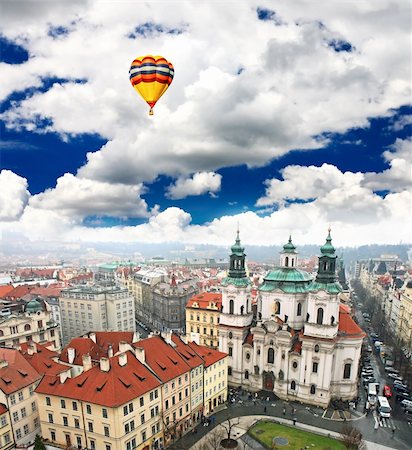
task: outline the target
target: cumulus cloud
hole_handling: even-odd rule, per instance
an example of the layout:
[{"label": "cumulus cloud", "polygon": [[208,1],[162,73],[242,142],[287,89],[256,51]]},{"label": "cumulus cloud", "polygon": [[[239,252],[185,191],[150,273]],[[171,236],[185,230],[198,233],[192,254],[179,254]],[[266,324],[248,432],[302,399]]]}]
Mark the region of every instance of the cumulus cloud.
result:
[{"label": "cumulus cloud", "polygon": [[83,178],[78,178],[71,174],[67,173],[58,179],[55,189],[49,189],[42,193],[34,196],[30,200],[30,206],[34,209],[56,211],[69,217],[78,218],[83,218],[90,215],[103,216],[142,217],[148,217],[149,213],[147,207],[147,203],[139,197],[143,192],[142,184],[134,186],[102,182]]},{"label": "cumulus cloud", "polygon": [[26,179],[17,175],[9,170],[2,170],[0,173],[0,221],[14,221],[20,217],[30,197],[30,194],[27,188],[28,186]]},{"label": "cumulus cloud", "polygon": [[212,172],[197,172],[190,178],[178,178],[174,184],[170,185],[167,189],[166,196],[171,199],[181,199],[190,196],[203,195],[201,194],[210,193],[213,197],[220,189],[222,175]]},{"label": "cumulus cloud", "polygon": [[397,139],[390,149],[384,152],[383,155],[384,159],[389,163],[390,168],[380,173],[365,173],[365,186],[374,190],[386,190],[394,192],[399,192],[405,189],[412,189],[412,139]]},{"label": "cumulus cloud", "polygon": [[[316,149],[328,141],[319,137],[326,132],[342,132],[351,127],[368,125],[368,117],[386,114],[403,103],[410,93],[409,46],[408,6],[403,3],[394,8],[390,2],[350,4],[333,3],[315,12],[308,2],[273,4],[280,22],[259,20],[258,2],[250,1],[237,5],[235,22],[232,4],[223,4],[217,9],[208,4],[194,6],[189,2],[176,2],[173,8],[154,8],[143,4],[135,11],[127,5],[96,2],[74,4],[64,15],[58,3],[43,19],[27,17],[26,27],[5,25],[5,33],[9,38],[23,36],[31,58],[20,67],[0,66],[9,84],[3,85],[4,97],[16,90],[38,85],[45,77],[56,77],[67,81],[55,83],[47,92],[38,92],[14,103],[3,115],[8,127],[17,128],[24,127],[38,132],[53,131],[63,135],[97,133],[110,140],[100,151],[89,154],[87,164],[79,171],[84,177],[106,181],[133,184],[155,180],[159,174],[186,178],[192,173],[215,171],[219,168],[243,164],[261,166],[293,149]],[[130,86],[127,74],[130,63],[142,43],[147,50],[164,55],[174,63],[176,75],[171,87],[155,108],[155,116],[149,119],[146,106]],[[65,27],[70,31],[59,39],[46,33],[51,23]],[[330,42],[350,42],[349,51],[342,51]],[[147,28],[151,24],[150,42],[139,30]],[[212,34],[207,23],[216,24]],[[85,110],[92,119],[83,120]],[[82,85],[73,80],[85,80]]]}]

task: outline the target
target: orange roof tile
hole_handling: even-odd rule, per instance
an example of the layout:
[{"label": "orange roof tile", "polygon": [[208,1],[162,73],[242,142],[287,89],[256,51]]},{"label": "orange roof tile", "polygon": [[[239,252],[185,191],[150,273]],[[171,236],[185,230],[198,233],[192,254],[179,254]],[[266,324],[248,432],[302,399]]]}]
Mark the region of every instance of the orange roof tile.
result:
[{"label": "orange roof tile", "polygon": [[190,299],[187,303],[186,307],[193,307],[193,304],[196,303],[199,305],[199,309],[207,309],[211,302],[215,303],[219,311],[222,309],[222,293],[205,292],[196,295]]},{"label": "orange roof tile", "polygon": [[134,347],[144,348],[145,352],[145,356],[146,362],[153,371],[162,382],[167,382],[189,371],[190,371],[190,366],[171,345],[167,344],[163,338],[157,335],[146,339],[141,340],[133,344]]},{"label": "orange roof tile", "polygon": [[338,329],[339,335],[344,337],[351,338],[358,338],[363,337],[366,335],[363,331],[353,319],[348,310],[348,307],[345,305],[340,305],[339,314],[339,325]]},{"label": "orange roof tile", "polygon": [[7,361],[7,366],[0,368],[0,388],[4,393],[9,394],[19,390],[39,380],[41,376],[26,360],[16,349],[0,348],[0,361]]},{"label": "orange roof tile", "polygon": [[133,332],[95,332],[96,342],[95,342],[89,337],[91,333],[83,337],[79,337],[72,339],[66,347],[62,351],[60,357],[60,361],[67,363],[69,363],[68,354],[68,348],[73,348],[75,351],[75,357],[72,364],[77,365],[82,365],[82,355],[89,354],[94,361],[98,361],[102,357],[107,357],[110,344],[113,349],[113,353],[117,353],[119,349],[119,343],[124,341],[132,345],[134,334]]},{"label": "orange roof tile", "polygon": [[35,288],[35,286],[27,285],[22,285],[15,287],[14,288],[6,294],[3,295],[2,298],[9,299],[16,299],[20,298],[29,293]]},{"label": "orange roof tile", "polygon": [[222,359],[223,359],[229,355],[220,351],[204,346],[200,346],[195,342],[191,342],[187,344],[201,356],[205,363],[206,368],[212,365]]},{"label": "orange roof tile", "polygon": [[172,334],[172,340],[176,345],[176,349],[177,351],[191,368],[195,368],[203,364],[202,358],[195,352],[193,350],[190,346],[182,341],[176,334]]},{"label": "orange roof tile", "polygon": [[67,365],[60,364],[52,359],[58,357],[58,353],[47,348],[41,345],[42,344],[35,343],[35,352],[31,354],[28,349],[28,345],[29,344],[25,343],[20,346],[20,352],[23,356],[39,374],[44,375],[57,375],[70,369]]},{"label": "orange roof tile", "polygon": [[131,351],[125,353],[127,356],[127,364],[123,366],[119,366],[119,356],[109,357],[110,369],[106,372],[100,369],[100,366],[95,366],[91,369],[82,373],[76,377],[66,379],[64,383],[61,383],[59,377],[45,375],[36,389],[38,393],[74,399],[108,407],[117,407],[135,399],[144,394],[154,389],[158,388],[161,384],[148,368],[138,361]]},{"label": "orange roof tile", "polygon": [[0,288],[0,298],[3,298],[5,296],[15,288],[11,285],[1,285]]},{"label": "orange roof tile", "polygon": [[47,297],[59,297],[62,289],[64,288],[60,287],[36,287],[29,293],[36,295]]}]

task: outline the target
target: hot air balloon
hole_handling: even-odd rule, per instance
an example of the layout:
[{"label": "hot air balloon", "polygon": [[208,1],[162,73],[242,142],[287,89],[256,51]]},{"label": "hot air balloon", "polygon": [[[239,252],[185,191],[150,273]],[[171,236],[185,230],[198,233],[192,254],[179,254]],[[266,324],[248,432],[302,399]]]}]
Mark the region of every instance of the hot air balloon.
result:
[{"label": "hot air balloon", "polygon": [[129,70],[129,76],[132,85],[135,89],[148,104],[150,107],[149,115],[153,115],[153,108],[156,103],[168,88],[173,79],[174,73],[173,65],[161,56],[146,55],[134,59]]}]

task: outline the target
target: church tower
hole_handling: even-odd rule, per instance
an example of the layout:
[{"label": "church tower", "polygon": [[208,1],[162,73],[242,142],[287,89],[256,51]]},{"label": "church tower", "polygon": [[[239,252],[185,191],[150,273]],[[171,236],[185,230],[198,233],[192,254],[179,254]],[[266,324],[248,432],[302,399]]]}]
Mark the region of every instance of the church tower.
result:
[{"label": "church tower", "polygon": [[336,264],[337,258],[329,230],[325,243],[321,248],[321,254],[318,258],[318,271],[315,279],[309,287],[310,294],[309,295],[306,321],[304,334],[308,336],[327,338],[334,338],[338,330],[339,308],[339,293],[343,290],[336,279]]},{"label": "church tower", "polygon": [[219,337],[219,350],[229,354],[228,367],[228,380],[231,385],[241,385],[243,373],[243,356],[242,351],[244,341],[251,327],[253,318],[251,292],[251,284],[249,279],[246,274],[245,257],[244,249],[241,245],[238,229],[235,243],[231,248],[230,260],[228,276],[221,281],[222,301],[222,313],[220,314]]}]

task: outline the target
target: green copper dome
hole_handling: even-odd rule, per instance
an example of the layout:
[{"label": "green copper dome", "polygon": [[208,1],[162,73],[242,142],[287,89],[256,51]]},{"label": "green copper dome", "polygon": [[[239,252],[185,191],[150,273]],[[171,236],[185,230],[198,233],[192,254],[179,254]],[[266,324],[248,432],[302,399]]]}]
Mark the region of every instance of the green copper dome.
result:
[{"label": "green copper dome", "polygon": [[25,310],[26,312],[33,313],[40,311],[43,311],[43,309],[42,305],[38,300],[34,299],[27,303]]},{"label": "green copper dome", "polygon": [[312,278],[310,274],[304,271],[294,268],[279,268],[268,273],[264,279],[263,284],[259,287],[259,291],[265,292],[269,292],[277,290],[280,290],[286,293],[302,293],[307,292],[309,286],[312,280]]},{"label": "green copper dome", "polygon": [[330,255],[334,257],[335,255],[335,249],[331,242],[332,240],[331,236],[330,235],[330,228],[326,239],[326,243],[320,248],[322,255]]},{"label": "green copper dome", "polygon": [[296,251],[296,247],[292,242],[291,236],[289,236],[288,244],[287,242],[283,247],[284,252],[291,253],[295,253]]}]

